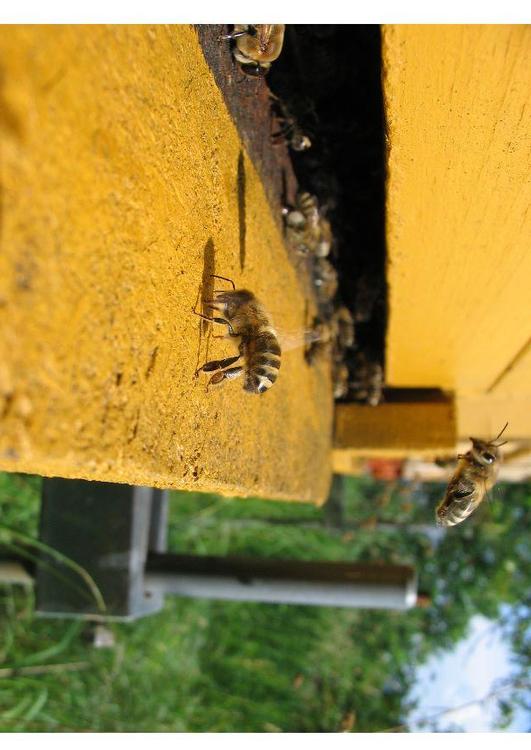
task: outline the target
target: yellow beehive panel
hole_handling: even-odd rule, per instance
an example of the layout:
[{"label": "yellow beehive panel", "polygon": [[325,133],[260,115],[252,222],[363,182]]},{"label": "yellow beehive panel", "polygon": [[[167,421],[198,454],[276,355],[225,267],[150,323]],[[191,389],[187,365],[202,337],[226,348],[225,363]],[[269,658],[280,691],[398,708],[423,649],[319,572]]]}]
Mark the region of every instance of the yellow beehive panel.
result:
[{"label": "yellow beehive panel", "polygon": [[[322,501],[329,487],[332,405],[325,365],[307,368],[300,350],[284,354],[278,383],[261,397],[243,392],[241,380],[205,392],[206,376],[194,380],[194,371],[203,361],[235,354],[232,343],[213,339],[192,311],[202,284],[212,289],[210,273],[228,276],[266,300],[276,324],[293,331],[304,324],[305,300],[255,168],[248,157],[205,60],[194,29],[188,26],[140,26],[1,27],[0,32],[1,251],[0,256],[0,469],[137,484]],[[245,173],[245,195],[241,195],[241,170]],[[240,236],[245,236],[245,253],[240,248]]]},{"label": "yellow beehive panel", "polygon": [[531,398],[531,341],[528,341],[522,349],[514,359],[500,375],[490,388],[488,392],[494,396],[499,397],[504,395],[511,396],[512,394],[527,395]]},{"label": "yellow beehive panel", "polygon": [[[384,26],[383,37],[384,86],[388,147],[387,220],[389,307],[386,360],[387,381],[393,386],[436,386],[468,394],[486,393],[523,348],[530,335],[531,223],[530,137],[531,59],[531,26]],[[510,385],[518,390],[530,386],[515,376]]]},{"label": "yellow beehive panel", "polygon": [[460,438],[466,438],[471,435],[488,438],[493,437],[502,429],[506,422],[509,422],[505,439],[525,439],[531,437],[531,396],[527,395],[511,397],[511,396],[497,398],[493,395],[487,396],[457,398],[457,409],[458,431]]}]

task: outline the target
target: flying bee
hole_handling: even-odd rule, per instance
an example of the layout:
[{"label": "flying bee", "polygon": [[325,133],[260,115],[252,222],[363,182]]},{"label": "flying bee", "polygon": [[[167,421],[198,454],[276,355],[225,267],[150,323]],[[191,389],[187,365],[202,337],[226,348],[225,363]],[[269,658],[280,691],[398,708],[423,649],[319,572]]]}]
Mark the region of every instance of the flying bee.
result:
[{"label": "flying bee", "polygon": [[[193,310],[195,314],[213,323],[227,325],[227,337],[238,340],[238,355],[219,360],[214,360],[206,363],[195,372],[196,378],[201,371],[214,373],[209,380],[209,385],[217,385],[244,375],[244,390],[250,393],[264,394],[276,381],[281,362],[281,350],[279,342],[268,313],[252,292],[244,289],[236,290],[234,282],[224,277],[213,275],[214,277],[229,282],[232,286],[232,291],[213,291],[214,299],[204,301],[206,307],[220,314],[211,318]],[[235,365],[242,357],[244,361],[244,365]]]},{"label": "flying bee", "polygon": [[312,144],[311,139],[302,131],[297,122],[285,103],[278,97],[271,92],[270,97],[273,103],[276,119],[280,125],[280,131],[271,134],[271,140],[275,146],[285,140],[294,151],[300,152],[308,150]]},{"label": "flying bee", "polygon": [[254,25],[244,24],[235,24],[232,32],[222,38],[236,42],[232,52],[235,58],[242,66],[243,72],[256,76],[264,76],[271,67],[271,63],[278,58],[282,50],[285,28],[284,24],[258,24]]},{"label": "flying bee", "polygon": [[496,443],[507,427],[508,422],[495,439],[486,441],[471,437],[472,447],[466,454],[458,456],[459,462],[456,470],[449,482],[444,498],[436,508],[436,520],[438,525],[448,527],[459,524],[472,514],[485,498],[489,489],[493,487],[496,481],[501,457],[498,449],[507,442]]},{"label": "flying bee", "polygon": [[333,238],[330,223],[322,214],[316,197],[306,192],[297,193],[295,209],[284,208],[282,212],[285,220],[286,236],[289,243],[295,251],[302,255],[313,255],[319,258],[324,258],[329,255],[332,246]]}]

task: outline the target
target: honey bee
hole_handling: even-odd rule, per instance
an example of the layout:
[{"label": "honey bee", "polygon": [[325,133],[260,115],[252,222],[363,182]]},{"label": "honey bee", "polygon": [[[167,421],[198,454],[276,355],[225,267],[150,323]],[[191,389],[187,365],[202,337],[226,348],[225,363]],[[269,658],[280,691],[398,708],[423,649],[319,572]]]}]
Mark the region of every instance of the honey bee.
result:
[{"label": "honey bee", "polygon": [[271,66],[271,63],[277,59],[282,51],[285,28],[284,24],[235,24],[232,32],[223,38],[236,42],[232,53],[236,60],[241,63],[243,71],[251,75],[260,76],[265,75]]},{"label": "honey bee", "polygon": [[363,352],[358,352],[354,360],[352,368],[354,374],[349,383],[349,396],[356,400],[361,401],[371,406],[376,406],[382,401],[384,382],[384,374],[382,365],[374,359],[370,358]]},{"label": "honey bee", "polygon": [[324,258],[329,255],[332,245],[333,238],[330,223],[322,214],[319,208],[317,198],[306,192],[297,194],[295,209],[284,208],[283,212],[286,228],[286,238],[295,251],[302,255],[312,254],[319,258]]},{"label": "honey bee", "polygon": [[[277,335],[268,313],[252,292],[244,289],[237,290],[233,281],[221,276],[213,275],[213,277],[227,281],[232,285],[232,291],[215,290],[213,300],[203,300],[206,307],[217,312],[221,315],[211,318],[193,310],[195,314],[211,322],[226,325],[228,338],[236,339],[238,343],[238,355],[219,360],[214,360],[206,363],[196,371],[195,376],[202,372],[214,372],[207,385],[218,385],[244,375],[244,390],[250,393],[262,394],[276,382],[281,362],[281,350]],[[242,357],[244,361],[244,365],[235,365]]]},{"label": "honey bee", "polygon": [[307,339],[308,347],[305,354],[306,359],[310,365],[320,350],[332,347],[334,358],[342,358],[346,349],[353,347],[355,342],[355,332],[353,319],[349,310],[344,306],[339,306],[329,318],[325,319],[319,316],[315,318],[311,332]]},{"label": "honey bee", "polygon": [[335,399],[343,398],[347,395],[349,387],[349,371],[344,359],[346,350],[354,346],[355,342],[355,335],[354,322],[349,309],[341,305],[327,320],[317,316],[311,331],[312,335],[307,337],[308,344],[305,354],[305,358],[308,364],[312,364],[320,353],[331,351],[333,394]]},{"label": "honey bee", "polygon": [[355,343],[355,329],[353,317],[349,309],[344,306],[340,306],[335,313],[335,319],[337,327],[337,339],[340,350],[343,353],[345,349],[352,348]]},{"label": "honey bee", "polygon": [[337,271],[327,258],[315,258],[312,273],[313,284],[315,288],[317,298],[319,305],[326,305],[334,299],[338,288],[339,283]]},{"label": "honey bee", "polygon": [[436,520],[438,525],[448,527],[459,524],[472,514],[485,498],[489,489],[495,484],[499,468],[500,456],[499,448],[507,442],[495,444],[507,427],[508,422],[498,435],[492,441],[485,441],[471,437],[472,447],[466,454],[458,456],[459,462],[456,470],[449,482],[444,498],[436,508]]},{"label": "honey bee", "polygon": [[348,395],[349,385],[349,371],[347,365],[343,362],[334,362],[332,371],[333,395],[335,400],[342,399]]},{"label": "honey bee", "polygon": [[274,145],[286,141],[291,148],[295,151],[300,152],[308,150],[312,144],[311,139],[303,133],[296,120],[289,110],[286,104],[278,97],[271,92],[270,97],[273,103],[273,107],[276,112],[276,118],[280,125],[280,131],[271,134],[271,139]]}]

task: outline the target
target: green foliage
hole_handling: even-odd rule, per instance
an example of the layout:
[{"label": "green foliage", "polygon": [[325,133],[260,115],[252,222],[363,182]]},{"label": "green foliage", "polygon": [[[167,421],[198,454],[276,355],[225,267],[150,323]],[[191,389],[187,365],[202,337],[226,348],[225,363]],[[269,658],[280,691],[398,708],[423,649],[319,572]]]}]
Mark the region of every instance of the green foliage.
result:
[{"label": "green foliage", "polygon": [[[173,493],[170,517],[170,549],[199,554],[243,554],[285,558],[380,561],[415,564],[420,574],[420,588],[431,598],[432,606],[397,612],[170,599],[162,613],[130,624],[112,624],[117,643],[113,650],[96,650],[87,645],[87,626],[76,621],[34,618],[31,593],[0,586],[0,728],[4,731],[214,731],[381,731],[403,723],[407,717],[405,697],[413,681],[415,667],[438,649],[449,647],[465,634],[470,616],[479,613],[500,619],[513,642],[522,675],[529,665],[528,610],[523,599],[529,588],[528,532],[531,497],[530,486],[500,486],[497,499],[462,526],[438,533],[432,519],[439,488],[387,485],[364,479],[339,483],[330,502],[321,509],[299,504],[230,499],[191,493]],[[36,534],[39,482],[36,478],[0,475],[0,522],[27,533]],[[504,692],[501,723],[509,723],[514,701]],[[61,673],[50,671],[57,664],[71,665]],[[502,603],[512,604],[510,617],[500,607]]]},{"label": "green foliage", "polygon": [[0,472],[0,524],[7,524],[23,532],[37,536],[40,500],[40,490],[42,481],[40,477],[21,474],[9,474]]}]

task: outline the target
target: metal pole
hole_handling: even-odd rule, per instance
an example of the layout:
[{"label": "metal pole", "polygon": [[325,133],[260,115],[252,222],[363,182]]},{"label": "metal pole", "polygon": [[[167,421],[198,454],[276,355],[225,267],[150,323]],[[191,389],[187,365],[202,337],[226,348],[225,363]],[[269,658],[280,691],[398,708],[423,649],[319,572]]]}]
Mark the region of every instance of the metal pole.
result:
[{"label": "metal pole", "polygon": [[274,560],[239,557],[197,557],[188,555],[154,554],[149,556],[144,582],[146,591],[190,597],[231,600],[361,608],[379,608],[405,610],[417,603],[417,582],[415,570],[408,566],[355,564],[338,562],[306,562],[290,560]]}]

